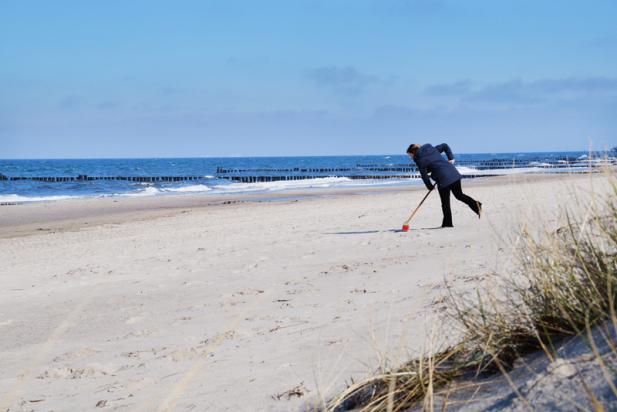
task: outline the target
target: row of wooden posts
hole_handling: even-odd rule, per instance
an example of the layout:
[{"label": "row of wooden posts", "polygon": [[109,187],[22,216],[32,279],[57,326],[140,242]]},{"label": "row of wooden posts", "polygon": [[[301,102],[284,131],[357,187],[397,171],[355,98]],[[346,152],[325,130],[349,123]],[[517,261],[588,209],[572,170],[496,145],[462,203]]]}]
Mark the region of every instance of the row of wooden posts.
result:
[{"label": "row of wooden posts", "polygon": [[[323,175],[230,175],[225,177],[225,179],[236,182],[247,183],[285,181],[289,181],[324,178],[331,177],[345,177],[354,180],[374,180],[397,179],[420,178],[420,173],[414,174],[376,175],[327,176]],[[174,182],[196,180],[204,178],[200,176],[166,176],[128,177],[120,176],[114,177],[92,176],[81,175],[77,177],[8,177],[0,174],[0,180],[8,180],[12,181],[27,180],[47,182],[89,181],[112,180],[119,180],[137,182]],[[490,176],[485,174],[480,175],[464,175],[465,178],[471,177]]]},{"label": "row of wooden posts", "polygon": [[83,181],[98,181],[102,180],[109,181],[120,181],[143,182],[175,182],[182,181],[199,180],[205,178],[202,176],[94,176],[80,175],[76,177],[72,176],[48,177],[32,177],[28,176],[10,177],[0,174],[0,180],[11,181],[28,180],[46,182],[60,182]]},{"label": "row of wooden posts", "polygon": [[[335,173],[345,171],[351,171],[351,169],[279,169],[228,169],[218,168],[217,173],[219,178],[241,183],[266,182],[300,180],[333,177],[343,177],[355,180],[373,180],[419,178],[416,167],[386,167],[364,168],[368,171],[391,172],[387,174],[351,174],[341,175],[329,174],[317,175],[295,174],[253,174],[247,175],[239,173],[255,172],[261,170],[271,173],[291,172],[292,173],[312,171],[314,173]],[[149,183],[158,182],[174,182],[198,180],[204,179],[206,176],[90,176],[86,175],[46,177],[17,176],[7,176],[0,173],[0,181],[17,181],[26,180],[46,182],[53,182],[114,181],[145,182]],[[486,176],[494,176],[494,174],[467,174],[463,177],[468,178]],[[393,172],[404,172],[408,174],[393,174]],[[575,167],[572,172],[578,171]]]},{"label": "row of wooden posts", "polygon": [[[359,164],[354,168],[258,168],[231,168],[217,167],[217,174],[260,173],[343,173],[367,171],[390,172],[417,172],[418,170],[414,164],[394,164],[390,165],[370,164]],[[505,159],[493,160],[482,160],[478,161],[468,160],[457,161],[457,165],[470,167],[478,170],[499,169],[510,169],[531,167],[550,168],[557,168],[577,166],[594,167],[609,164],[617,164],[617,159],[612,158],[608,158],[604,161],[599,163],[591,163],[586,160],[552,160],[544,161],[536,160],[532,161],[528,160],[509,160]]]},{"label": "row of wooden posts", "polygon": [[216,174],[243,173],[255,173],[259,172],[278,173],[289,173],[293,172],[300,173],[330,173],[351,172],[357,170],[353,168],[229,168],[217,167]]},{"label": "row of wooden posts", "polygon": [[[322,178],[329,177],[338,177],[336,176],[293,176],[281,175],[277,176],[263,175],[255,175],[251,176],[229,176],[225,178],[236,182],[247,183],[265,182],[286,181]],[[364,175],[344,176],[347,178],[354,180],[374,180],[397,179],[402,179],[419,178],[421,177],[419,173],[416,174],[398,175]],[[472,174],[468,175],[463,175],[462,178],[469,178],[497,176],[493,174]]]}]

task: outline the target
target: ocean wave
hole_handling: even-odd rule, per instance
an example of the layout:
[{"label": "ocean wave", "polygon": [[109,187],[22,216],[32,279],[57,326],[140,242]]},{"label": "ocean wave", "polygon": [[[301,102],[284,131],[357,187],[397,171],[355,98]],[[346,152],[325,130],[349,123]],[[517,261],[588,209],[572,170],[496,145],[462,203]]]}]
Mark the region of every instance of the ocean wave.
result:
[{"label": "ocean wave", "polygon": [[[87,194],[78,196],[61,194],[51,196],[30,196],[14,194],[0,195],[0,203],[18,203],[56,201],[71,199],[114,196],[121,197],[145,197],[179,195],[203,195],[257,193],[268,193],[281,191],[311,189],[397,186],[421,182],[419,178],[408,178],[402,177],[391,179],[352,179],[348,177],[325,177],[310,179],[247,183],[231,182],[217,179],[207,183],[182,185],[182,184],[164,185],[142,182],[132,192],[118,191],[105,193]],[[462,176],[507,175],[525,173],[557,173],[561,172],[585,170],[585,167],[547,168],[541,166],[510,169],[495,169],[479,170],[474,168],[456,165]]]},{"label": "ocean wave", "polygon": [[414,179],[376,180],[354,180],[347,177],[326,177],[321,178],[268,182],[240,183],[234,182],[226,184],[218,184],[210,186],[204,184],[173,187],[156,187],[152,185],[135,192],[114,194],[114,196],[131,197],[137,197],[180,194],[238,194],[245,193],[266,192],[318,188],[348,187],[367,186],[384,186],[405,184]]},{"label": "ocean wave", "polygon": [[114,196],[133,197],[153,196],[158,195],[162,192],[154,186],[150,186],[142,190],[139,190],[135,192],[123,193],[114,194]]},{"label": "ocean wave", "polygon": [[158,188],[152,185],[150,185],[144,189],[134,192],[114,194],[117,196],[132,197],[137,197],[152,196],[161,195],[167,193],[199,193],[208,192],[212,190],[211,188],[205,185],[195,185],[175,187],[166,187]]},{"label": "ocean wave", "polygon": [[496,174],[500,174],[499,172],[503,171],[503,169],[491,169],[479,170],[471,167],[457,166],[456,167],[456,168],[462,176],[463,175],[475,175],[492,174],[490,175]]},{"label": "ocean wave", "polygon": [[212,186],[213,190],[218,193],[260,192],[266,192],[295,189],[318,188],[326,188],[348,184],[352,179],[345,177],[326,177],[322,178],[295,180],[268,182],[242,183],[232,183],[225,185],[216,185]]},{"label": "ocean wave", "polygon": [[13,194],[9,194],[7,195],[0,195],[0,203],[19,203],[38,202],[55,201],[62,200],[83,198],[83,196],[56,195],[52,196],[24,196]]},{"label": "ocean wave", "polygon": [[201,184],[197,185],[184,186],[175,188],[161,188],[160,191],[165,192],[175,192],[184,193],[203,192],[207,192],[213,190],[209,186]]},{"label": "ocean wave", "polygon": [[539,166],[534,167],[530,167],[506,169],[486,169],[480,170],[469,167],[457,166],[457,169],[461,175],[506,175],[526,173],[556,173],[565,171],[569,171],[578,170],[578,168],[547,168]]}]

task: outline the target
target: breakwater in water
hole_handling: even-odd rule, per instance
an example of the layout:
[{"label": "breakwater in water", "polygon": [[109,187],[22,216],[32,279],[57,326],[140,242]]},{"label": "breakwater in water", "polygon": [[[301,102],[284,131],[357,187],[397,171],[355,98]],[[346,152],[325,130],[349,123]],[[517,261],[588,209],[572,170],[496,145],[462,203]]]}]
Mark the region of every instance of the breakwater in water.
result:
[{"label": "breakwater in water", "polygon": [[[0,202],[15,202],[95,196],[147,196],[171,193],[202,193],[215,194],[253,192],[267,192],[291,189],[357,186],[407,185],[422,184],[419,173],[412,161],[405,155],[385,156],[275,157],[127,159],[84,159],[0,160]],[[534,172],[545,173],[575,173],[599,170],[601,166],[617,164],[614,154],[599,156],[582,152],[570,153],[480,154],[457,154],[455,165],[464,177],[469,178],[502,174]]]},{"label": "breakwater in water", "polygon": [[[314,179],[326,177],[343,177],[355,180],[407,179],[420,177],[417,167],[413,164],[357,164],[353,167],[305,167],[269,168],[262,167],[246,168],[222,167],[217,165],[215,175],[163,176],[102,176],[98,175],[56,176],[7,176],[0,173],[0,181],[14,181],[29,180],[49,183],[64,182],[113,181],[122,181],[144,183],[193,181],[211,178],[225,179],[230,181],[246,183]],[[542,159],[527,159],[523,160],[511,159],[467,160],[458,161],[455,165],[469,169],[465,176],[470,177],[487,176],[491,173],[474,174],[473,171],[482,171],[512,169],[559,169],[565,172],[571,171],[576,172],[582,168],[591,169],[609,165],[617,165],[617,158],[608,157],[593,159],[570,158],[565,156],[550,160]]]},{"label": "breakwater in water", "polygon": [[[102,176],[55,177],[8,177],[0,175],[0,180],[11,181],[29,180],[48,183],[71,182],[102,181],[126,181],[144,183],[167,182],[179,182],[197,180],[205,178],[201,176],[153,176],[131,177],[116,176],[112,177]],[[232,175],[224,178],[234,182],[249,183],[265,182],[292,181],[316,179],[320,179],[326,177],[336,177],[334,176],[312,175],[252,175],[238,176]],[[386,175],[382,174],[368,175],[359,175],[341,176],[353,180],[373,180],[396,179],[407,179],[420,178],[420,173],[414,174],[406,174]],[[465,174],[465,178],[494,176],[491,174]]]}]

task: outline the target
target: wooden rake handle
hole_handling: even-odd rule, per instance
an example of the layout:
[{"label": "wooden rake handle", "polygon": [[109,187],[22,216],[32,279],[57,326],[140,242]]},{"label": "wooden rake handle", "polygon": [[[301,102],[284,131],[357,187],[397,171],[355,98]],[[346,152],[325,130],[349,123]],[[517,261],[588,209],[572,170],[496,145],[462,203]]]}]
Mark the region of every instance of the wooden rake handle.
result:
[{"label": "wooden rake handle", "polygon": [[428,197],[434,189],[429,191],[428,192],[421,201],[411,214],[409,218],[404,222],[404,225],[408,225],[411,220],[417,212]]}]

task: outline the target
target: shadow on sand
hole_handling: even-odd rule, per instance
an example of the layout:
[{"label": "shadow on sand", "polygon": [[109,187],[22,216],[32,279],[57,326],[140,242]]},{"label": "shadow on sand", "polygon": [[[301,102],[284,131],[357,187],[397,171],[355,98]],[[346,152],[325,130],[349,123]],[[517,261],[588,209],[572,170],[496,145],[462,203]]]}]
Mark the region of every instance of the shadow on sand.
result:
[{"label": "shadow on sand", "polygon": [[[387,233],[387,232],[394,233],[403,233],[404,231],[400,229],[391,229],[389,230],[376,230],[358,231],[336,232],[330,232],[324,234],[331,235],[360,235],[364,234]],[[409,232],[415,231],[426,230],[430,230],[443,229],[440,227],[426,227],[422,228],[409,228]]]}]

